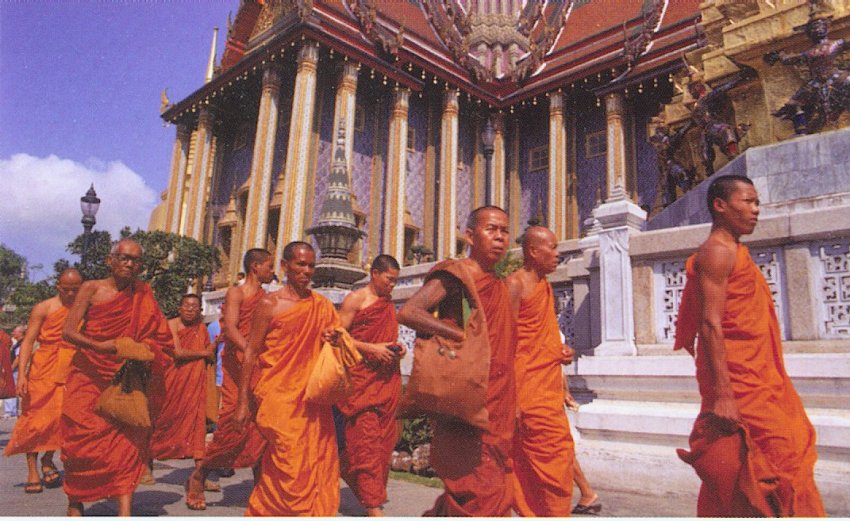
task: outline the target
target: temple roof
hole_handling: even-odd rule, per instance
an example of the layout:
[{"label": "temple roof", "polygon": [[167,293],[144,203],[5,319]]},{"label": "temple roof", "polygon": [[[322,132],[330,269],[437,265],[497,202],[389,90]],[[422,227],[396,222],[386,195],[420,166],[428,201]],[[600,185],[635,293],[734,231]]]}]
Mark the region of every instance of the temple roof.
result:
[{"label": "temple roof", "polygon": [[[218,73],[222,77],[241,75],[252,60],[254,65],[277,45],[281,47],[305,36],[356,60],[414,91],[421,91],[432,78],[466,92],[499,109],[587,78],[594,79],[593,92],[623,87],[649,76],[664,74],[681,65],[680,55],[699,46],[699,0],[470,0],[243,0],[233,23],[229,24],[227,43]],[[204,95],[202,88],[162,116],[173,120],[176,110]]]}]

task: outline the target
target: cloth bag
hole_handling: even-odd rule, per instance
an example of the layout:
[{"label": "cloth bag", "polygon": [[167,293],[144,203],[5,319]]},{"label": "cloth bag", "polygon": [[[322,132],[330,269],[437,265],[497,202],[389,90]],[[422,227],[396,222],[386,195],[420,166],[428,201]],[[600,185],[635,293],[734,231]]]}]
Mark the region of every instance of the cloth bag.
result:
[{"label": "cloth bag", "polygon": [[146,389],[149,371],[143,362],[128,360],[122,365],[113,378],[111,383],[102,393],[95,405],[95,411],[102,416],[112,419],[127,426],[148,428],[152,426]]},{"label": "cloth bag", "polygon": [[438,311],[439,318],[463,327],[466,337],[465,342],[457,342],[438,336],[426,337],[418,335],[415,342],[413,363],[410,377],[402,396],[397,417],[402,418],[413,418],[423,415],[450,418],[483,430],[488,427],[489,419],[486,403],[489,374],[490,348],[486,321],[472,277],[463,262],[449,260],[436,265],[428,275],[426,282],[439,272],[447,273],[459,281],[462,288],[459,298],[445,298]]},{"label": "cloth bag", "polygon": [[305,392],[305,399],[311,403],[332,405],[351,394],[353,388],[349,372],[350,368],[354,367],[362,361],[362,356],[354,345],[353,339],[344,328],[335,328],[340,335],[340,342],[342,346],[338,348],[327,342],[322,345],[319,355],[308,380]]}]

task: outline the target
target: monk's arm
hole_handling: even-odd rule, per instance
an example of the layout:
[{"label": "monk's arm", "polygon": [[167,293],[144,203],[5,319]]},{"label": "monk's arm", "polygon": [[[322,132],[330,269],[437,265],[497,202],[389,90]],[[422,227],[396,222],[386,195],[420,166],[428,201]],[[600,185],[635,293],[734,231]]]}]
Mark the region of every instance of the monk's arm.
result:
[{"label": "monk's arm", "polygon": [[698,254],[696,261],[696,271],[699,293],[702,297],[699,333],[700,337],[700,346],[703,350],[712,372],[712,382],[716,398],[712,411],[721,422],[721,427],[733,432],[741,420],[739,411],[733,395],[727,361],[727,356],[722,327],[722,320],[724,315],[728,278],[734,266],[735,252],[719,244],[705,245]]},{"label": "monk's arm", "polygon": [[97,290],[98,286],[98,281],[88,281],[83,283],[67,316],[63,328],[63,339],[68,342],[80,348],[89,349],[100,352],[107,353],[116,353],[117,350],[114,343],[114,339],[100,342],[93,340],[79,331],[79,326],[83,319],[90,305],[93,296]]},{"label": "monk's arm", "polygon": [[[396,355],[388,347],[394,342],[374,343],[365,342],[352,338],[355,347],[362,354],[368,358],[387,364],[392,363]],[[363,298],[361,293],[356,292],[350,294],[344,299],[339,311],[340,322],[342,327],[350,331],[351,325],[362,303]]]},{"label": "monk's arm", "polygon": [[223,308],[224,312],[221,323],[222,329],[222,333],[227,341],[240,351],[245,351],[247,340],[239,330],[238,325],[241,305],[244,298],[241,288],[237,287],[231,287],[226,293]]},{"label": "monk's arm", "polygon": [[16,392],[19,397],[24,397],[28,391],[28,367],[31,357],[34,345],[47,314],[48,307],[46,302],[41,302],[34,307],[30,315],[28,322],[27,331],[21,343],[21,348],[17,359],[19,362],[19,374],[16,386]]},{"label": "monk's arm", "polygon": [[457,326],[438,319],[429,311],[433,309],[450,294],[450,290],[459,291],[456,282],[448,276],[437,274],[423,285],[408,301],[402,308],[398,315],[398,321],[420,333],[438,335],[451,340],[463,341],[465,337],[463,330]]},{"label": "monk's arm", "polygon": [[206,358],[210,355],[208,351],[193,351],[184,349],[179,339],[178,328],[176,321],[169,320],[168,323],[170,331],[171,331],[174,344],[173,358],[176,360],[186,361]]},{"label": "monk's arm", "polygon": [[234,419],[237,429],[242,430],[247,423],[249,416],[249,397],[251,378],[257,355],[262,346],[272,318],[272,314],[275,304],[275,299],[266,295],[260,302],[252,317],[251,330],[245,349],[240,378],[237,404]]}]

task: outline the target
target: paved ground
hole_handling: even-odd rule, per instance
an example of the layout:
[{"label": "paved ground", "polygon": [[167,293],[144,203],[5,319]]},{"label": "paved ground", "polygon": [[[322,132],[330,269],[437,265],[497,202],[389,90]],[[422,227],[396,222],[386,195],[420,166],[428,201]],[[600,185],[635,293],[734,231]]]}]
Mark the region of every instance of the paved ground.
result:
[{"label": "paved ground", "polygon": [[[183,486],[191,470],[191,460],[156,462],[154,473],[156,485],[139,487],[134,497],[133,509],[134,515],[157,516],[242,516],[251,487],[251,475],[248,469],[238,470],[235,476],[222,479],[223,491],[218,493],[207,493],[208,510],[200,512],[188,510],[184,503]],[[0,458],[0,516],[60,516],[65,514],[66,500],[62,489],[46,489],[40,494],[25,494],[23,490],[26,473],[24,455]],[[610,490],[600,483],[596,486],[603,505],[602,515],[617,517],[630,516],[685,517],[696,514],[692,498],[662,497],[624,493]],[[389,501],[385,508],[386,515],[407,517],[420,516],[422,512],[432,505],[441,490],[398,480],[391,479],[388,486]],[[342,481],[340,515],[349,516],[362,516],[363,512],[350,490]],[[115,509],[112,501],[103,501],[87,506],[87,515],[114,515]],[[6,446],[15,420],[0,420],[0,450]],[[57,454],[56,463],[60,464]]]}]

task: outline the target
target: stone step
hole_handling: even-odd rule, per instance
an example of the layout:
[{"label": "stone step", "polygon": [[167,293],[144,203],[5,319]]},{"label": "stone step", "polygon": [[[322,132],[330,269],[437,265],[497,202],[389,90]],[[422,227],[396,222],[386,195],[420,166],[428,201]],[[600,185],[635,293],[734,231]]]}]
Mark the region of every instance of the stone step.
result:
[{"label": "stone step", "polygon": [[[783,341],[783,352],[786,354],[795,354],[806,353],[813,354],[836,353],[850,353],[850,340],[797,340],[793,341]],[[673,351],[673,344],[637,344],[637,356],[691,356],[684,350]]]}]

